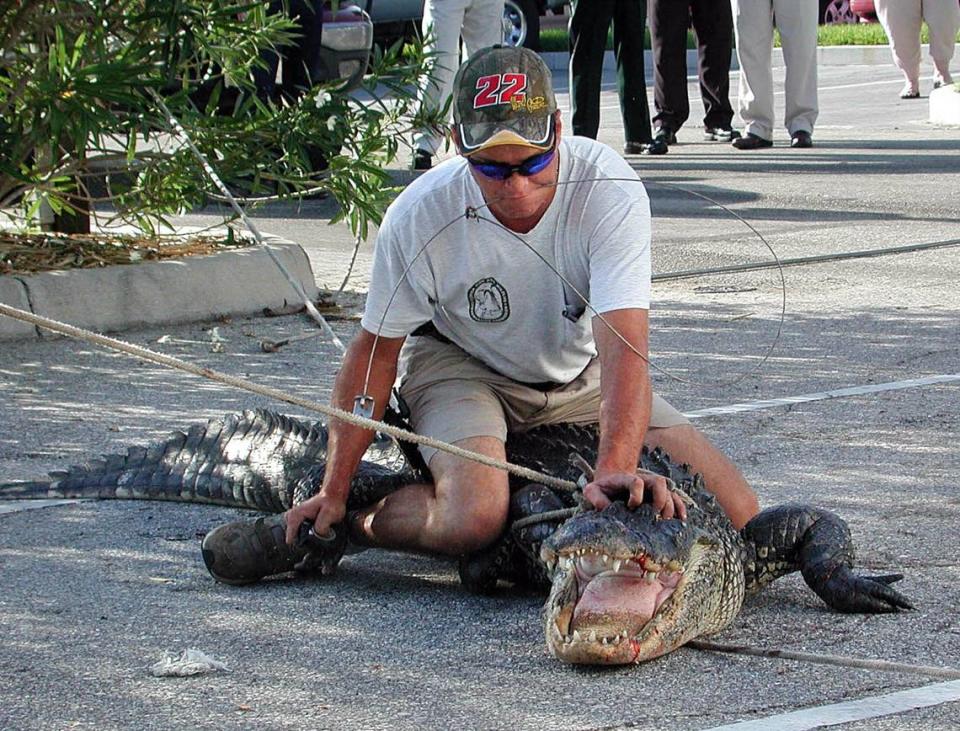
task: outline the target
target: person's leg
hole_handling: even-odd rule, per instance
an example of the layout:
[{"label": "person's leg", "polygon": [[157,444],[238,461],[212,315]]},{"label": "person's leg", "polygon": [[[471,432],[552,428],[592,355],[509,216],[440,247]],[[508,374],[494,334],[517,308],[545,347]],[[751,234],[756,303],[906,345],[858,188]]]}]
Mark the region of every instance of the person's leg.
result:
[{"label": "person's leg", "polygon": [[315,10],[312,3],[302,0],[292,0],[289,7],[289,12],[296,25],[295,32],[298,36],[292,45],[283,49],[282,54],[284,58],[283,65],[281,91],[290,101],[298,99],[313,86],[315,76],[319,71],[322,28],[322,10]]},{"label": "person's leg", "polygon": [[818,0],[774,0],[774,10],[777,27],[780,32],[786,70],[785,85],[785,125],[792,138],[801,131],[811,135],[818,115],[817,70],[817,36],[819,7]]},{"label": "person's leg", "polygon": [[654,128],[677,132],[689,116],[689,102],[687,90],[686,41],[689,14],[689,0],[650,0],[650,27],[654,66],[654,102],[656,113],[653,118]]},{"label": "person's leg", "polygon": [[957,31],[960,26],[960,4],[947,0],[923,0],[923,17],[929,28],[930,43],[929,52],[935,67],[934,86],[938,87],[944,84],[950,84],[953,80],[949,70],[950,62],[954,54]]},{"label": "person's leg", "polygon": [[[261,67],[254,67],[251,72],[255,84],[257,96],[264,101],[278,101],[278,92],[276,82],[277,75],[280,65],[280,54],[274,50],[262,50],[260,56],[265,65]],[[272,15],[283,12],[283,4],[278,0],[274,0],[268,4],[267,12]]]},{"label": "person's leg", "polygon": [[773,8],[771,0],[732,0],[732,6],[737,55],[740,68],[738,112],[745,123],[745,132],[769,141],[773,138],[774,115],[772,62],[773,27]]},{"label": "person's leg", "polygon": [[731,56],[733,45],[733,23],[730,3],[725,0],[695,0],[691,3],[693,24],[698,43],[698,76],[705,112],[703,123],[706,130],[730,130],[734,113],[729,98],[730,85],[729,78]]},{"label": "person's leg", "polygon": [[742,528],[759,510],[759,504],[756,496],[737,467],[710,442],[703,434],[689,423],[665,428],[650,428],[644,441],[650,448],[659,447],[665,451],[673,461],[690,465],[692,471],[702,474],[707,488],[713,493],[737,529]]},{"label": "person's leg", "polygon": [[893,58],[896,65],[902,72],[906,83],[901,93],[902,97],[919,97],[919,74],[921,55],[920,33],[922,16],[921,0],[875,0],[875,9],[879,19],[888,37]]},{"label": "person's leg", "polygon": [[480,49],[500,43],[503,39],[503,26],[502,22],[504,9],[503,0],[472,0],[465,12],[461,32],[465,48],[466,57],[470,56]]},{"label": "person's leg", "polygon": [[606,41],[615,0],[573,0],[569,24],[571,122],[573,134],[596,139],[600,118],[600,93],[602,70]]},{"label": "person's leg", "polygon": [[613,20],[613,37],[618,79],[618,90],[626,142],[648,142],[652,140],[645,74],[644,55],[644,39],[646,23],[646,0],[615,0]]},{"label": "person's leg", "polygon": [[[438,451],[429,464],[435,484],[410,485],[391,494],[372,507],[351,515],[350,539],[362,545],[455,556],[482,549],[499,537],[505,527],[509,505],[509,491],[507,475],[503,471]],[[505,459],[504,442],[492,437],[475,437],[455,442],[456,446],[501,460]]]},{"label": "person's leg", "polygon": [[[419,94],[419,104],[422,109],[436,110],[442,108],[452,91],[453,78],[459,65],[460,36],[466,0],[426,0],[422,25],[426,49],[435,53],[434,67],[429,77],[422,79]],[[438,151],[442,139],[432,128],[416,131],[413,137],[413,145],[416,151],[432,156]]]}]

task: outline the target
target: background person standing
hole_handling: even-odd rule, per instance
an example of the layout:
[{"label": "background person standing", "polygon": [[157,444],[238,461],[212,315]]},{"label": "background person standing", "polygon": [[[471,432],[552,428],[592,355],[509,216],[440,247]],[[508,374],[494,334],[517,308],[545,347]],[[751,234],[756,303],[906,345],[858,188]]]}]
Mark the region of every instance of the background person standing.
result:
[{"label": "background person standing", "polygon": [[899,94],[901,98],[916,98],[920,97],[919,80],[921,53],[920,33],[922,20],[928,24],[930,41],[929,52],[935,67],[933,87],[938,88],[953,81],[948,68],[955,51],[955,39],[960,23],[960,4],[954,0],[875,0],[876,13],[889,39],[894,61],[904,75],[905,85]]},{"label": "background person standing", "polygon": [[645,152],[660,154],[667,152],[666,143],[648,147],[652,140],[644,67],[644,41],[647,9],[646,0],[573,0],[569,24],[570,80],[573,134],[596,139],[600,120],[600,92],[603,62],[609,29],[612,21],[614,50],[616,60],[619,96],[625,136],[624,153],[630,155]]},{"label": "background person standing", "polygon": [[[463,39],[466,60],[480,49],[502,42],[504,0],[425,0],[422,22],[425,51],[435,53],[434,67],[430,76],[424,79],[419,92],[419,103],[422,109],[441,110],[451,97],[454,75],[460,64],[460,40]],[[415,133],[412,140],[414,149],[413,168],[417,170],[428,170],[443,138],[436,129],[422,129]]]},{"label": "background person standing", "polygon": [[703,126],[705,139],[730,141],[740,135],[732,129],[733,110],[729,98],[729,76],[733,39],[732,11],[729,0],[651,0],[650,24],[654,63],[655,138],[660,138],[667,144],[676,143],[676,133],[689,117],[690,110],[687,89],[687,31],[692,23],[697,38],[699,83],[705,111]]},{"label": "background person standing", "polygon": [[817,0],[732,0],[737,55],[741,71],[740,76],[738,110],[745,123],[745,135],[733,141],[733,147],[743,150],[773,147],[774,99],[772,61],[773,36],[774,26],[780,31],[786,73],[785,84],[785,125],[791,137],[791,148],[808,148],[812,146],[812,134],[818,111],[816,52],[819,5]]}]

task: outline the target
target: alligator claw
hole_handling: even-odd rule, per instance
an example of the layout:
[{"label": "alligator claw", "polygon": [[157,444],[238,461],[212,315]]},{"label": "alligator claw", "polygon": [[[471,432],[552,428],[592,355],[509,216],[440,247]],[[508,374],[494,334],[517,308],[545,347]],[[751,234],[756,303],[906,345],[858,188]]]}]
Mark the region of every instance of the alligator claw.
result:
[{"label": "alligator claw", "polygon": [[900,574],[873,576],[864,576],[856,575],[846,567],[842,567],[827,579],[823,585],[814,588],[815,592],[830,606],[839,611],[849,613],[890,613],[914,608],[912,603],[904,596],[890,586],[904,577]]}]

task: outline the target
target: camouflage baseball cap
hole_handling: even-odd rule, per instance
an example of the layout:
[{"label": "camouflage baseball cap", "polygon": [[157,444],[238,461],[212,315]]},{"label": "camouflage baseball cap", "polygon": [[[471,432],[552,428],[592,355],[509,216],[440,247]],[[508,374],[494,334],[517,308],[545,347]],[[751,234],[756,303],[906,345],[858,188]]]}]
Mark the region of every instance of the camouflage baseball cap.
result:
[{"label": "camouflage baseball cap", "polygon": [[479,51],[470,57],[459,69],[454,81],[453,117],[459,136],[461,153],[469,156],[482,150],[501,145],[521,145],[540,150],[550,149],[554,143],[553,115],[557,108],[550,71],[538,54],[525,48],[496,45]]}]

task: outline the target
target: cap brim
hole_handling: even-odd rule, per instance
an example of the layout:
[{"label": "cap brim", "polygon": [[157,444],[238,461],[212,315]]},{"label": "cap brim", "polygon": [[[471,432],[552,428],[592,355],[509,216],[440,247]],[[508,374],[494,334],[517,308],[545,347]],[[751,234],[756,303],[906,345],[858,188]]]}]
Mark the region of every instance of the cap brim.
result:
[{"label": "cap brim", "polygon": [[507,145],[517,145],[539,150],[547,150],[553,146],[555,127],[552,114],[547,116],[527,117],[502,122],[458,125],[461,152],[468,156],[489,148]]}]

